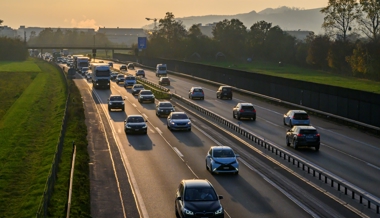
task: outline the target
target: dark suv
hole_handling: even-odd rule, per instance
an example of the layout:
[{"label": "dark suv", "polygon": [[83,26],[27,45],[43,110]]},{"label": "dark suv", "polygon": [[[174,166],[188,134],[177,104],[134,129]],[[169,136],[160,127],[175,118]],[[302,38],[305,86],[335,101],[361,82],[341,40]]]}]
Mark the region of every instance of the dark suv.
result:
[{"label": "dark suv", "polygon": [[133,63],[129,63],[127,66],[127,69],[130,70],[134,70],[135,68]]},{"label": "dark suv", "polygon": [[220,86],[216,93],[216,97],[221,99],[225,98],[230,99],[232,99],[233,94],[232,93],[232,87],[228,86]]},{"label": "dark suv", "polygon": [[121,95],[111,95],[108,99],[108,110],[111,111],[113,109],[121,109],[121,111],[124,111],[125,109],[124,100],[126,99],[123,99]]},{"label": "dark suv", "polygon": [[170,81],[168,77],[160,77],[159,81],[159,85],[163,85],[162,86],[166,85],[170,86]]},{"label": "dark suv", "polygon": [[224,218],[224,211],[223,207],[220,202],[220,199],[223,199],[223,196],[217,195],[216,191],[212,185],[208,180],[204,179],[190,179],[188,180],[182,180],[179,185],[176,192],[175,199],[175,209],[176,217],[184,218],[191,217],[205,217],[220,218]]},{"label": "dark suv", "polygon": [[288,130],[286,134],[286,145],[290,147],[291,143],[296,150],[301,146],[314,147],[316,151],[318,151],[320,147],[320,135],[316,129],[312,126],[294,126],[293,128]]},{"label": "dark suv", "polygon": [[256,111],[253,105],[254,104],[248,103],[238,103],[233,109],[233,118],[235,118],[239,120],[242,118],[248,118],[252,120],[256,120]]}]

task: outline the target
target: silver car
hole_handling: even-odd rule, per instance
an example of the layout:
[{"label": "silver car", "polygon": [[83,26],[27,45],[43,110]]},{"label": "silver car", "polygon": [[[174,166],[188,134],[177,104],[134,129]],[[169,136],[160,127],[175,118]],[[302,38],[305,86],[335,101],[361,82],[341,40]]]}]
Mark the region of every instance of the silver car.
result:
[{"label": "silver car", "polygon": [[153,103],[155,102],[155,97],[153,93],[149,90],[141,90],[138,95],[138,100],[141,104],[142,103],[147,101]]},{"label": "silver car", "polygon": [[208,152],[206,158],[206,169],[208,169],[212,174],[217,173],[231,173],[238,174],[239,172],[239,164],[237,158],[240,155],[235,154],[233,150],[230,147],[226,146],[212,146]]},{"label": "silver car", "polygon": [[167,128],[170,130],[184,130],[191,131],[191,123],[190,119],[186,114],[185,112],[171,112],[167,118]]},{"label": "silver car", "polygon": [[144,90],[144,86],[141,84],[137,84],[133,85],[133,86],[131,90],[132,91],[132,95],[136,95],[140,93],[139,92],[142,90]]},{"label": "silver car", "polygon": [[205,97],[203,89],[200,87],[192,87],[189,91],[189,98],[192,99],[197,98],[203,100],[204,100],[204,96]]},{"label": "silver car", "polygon": [[310,122],[309,117],[306,111],[302,110],[289,110],[283,117],[283,123],[284,125],[288,125],[292,127],[295,125],[310,125]]}]

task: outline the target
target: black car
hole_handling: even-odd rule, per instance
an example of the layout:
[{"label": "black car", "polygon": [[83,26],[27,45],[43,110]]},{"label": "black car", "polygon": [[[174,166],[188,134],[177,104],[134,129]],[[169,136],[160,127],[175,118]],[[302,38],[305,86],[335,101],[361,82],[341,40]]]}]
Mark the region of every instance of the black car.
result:
[{"label": "black car", "polygon": [[228,86],[220,86],[216,93],[216,97],[222,99],[226,98],[228,99],[232,99],[232,87]]},{"label": "black car", "polygon": [[286,145],[289,146],[292,144],[295,150],[296,148],[296,151],[299,147],[303,146],[310,147],[314,147],[316,151],[318,151],[320,147],[320,135],[316,129],[312,126],[293,126],[293,128],[288,130],[286,134]]},{"label": "black car", "polygon": [[110,76],[111,81],[112,80],[115,80],[118,74],[117,72],[112,72]]},{"label": "black car", "polygon": [[159,81],[159,85],[166,86],[164,85],[170,86],[170,79],[167,77],[160,77]]},{"label": "black car", "polygon": [[125,109],[124,102],[125,98],[124,100],[121,95],[111,95],[108,99],[108,110],[111,111],[113,109],[121,109],[121,111],[124,111]]},{"label": "black car", "polygon": [[147,129],[146,120],[140,115],[128,115],[124,122],[124,130],[126,134],[131,133],[138,133],[147,134]]},{"label": "black car", "polygon": [[164,116],[162,115],[167,116],[170,114],[170,113],[175,111],[174,107],[171,102],[167,101],[162,101],[164,102],[159,102],[156,106],[156,115],[159,117]]},{"label": "black car", "polygon": [[248,103],[238,103],[233,109],[233,118],[235,118],[239,120],[242,118],[248,118],[252,120],[256,120],[256,111],[253,105],[254,104]]},{"label": "black car", "polygon": [[135,68],[133,63],[129,63],[127,66],[127,69],[130,70],[134,70]]},{"label": "black car", "polygon": [[121,65],[119,69],[122,70],[127,70],[127,66],[125,65]]},{"label": "black car", "polygon": [[182,180],[177,189],[175,197],[175,209],[176,217],[184,218],[203,217],[220,218],[224,218],[224,209],[220,202],[220,199],[223,199],[223,196],[217,195],[216,191],[212,185],[208,180],[204,179],[191,179],[187,180]]}]

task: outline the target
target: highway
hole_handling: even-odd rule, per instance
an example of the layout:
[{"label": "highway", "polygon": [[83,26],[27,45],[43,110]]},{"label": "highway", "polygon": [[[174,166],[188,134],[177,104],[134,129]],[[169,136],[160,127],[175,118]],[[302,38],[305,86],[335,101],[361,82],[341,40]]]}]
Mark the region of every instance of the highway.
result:
[{"label": "highway", "polygon": [[[222,203],[225,208],[225,217],[358,217],[358,215],[303,183],[297,178],[260,159],[237,143],[211,127],[196,116],[191,115],[193,127],[191,132],[171,132],[166,127],[166,119],[155,117],[155,104],[140,104],[133,95],[121,85],[111,82],[111,90],[92,90],[92,86],[89,82],[77,75],[75,82],[78,87],[83,87],[92,93],[94,103],[104,114],[105,125],[109,126],[109,133],[115,139],[124,167],[134,191],[134,196],[139,208],[140,217],[174,217],[174,193],[181,179],[201,178],[209,180],[214,186],[218,194],[223,195]],[[262,102],[234,93],[234,100],[220,100],[215,97],[215,87],[183,78],[170,75],[171,81],[170,90],[185,97],[190,86],[202,86],[206,92],[205,100],[195,102],[225,117],[232,117],[232,107],[238,102],[247,101],[255,104],[258,115],[257,122],[241,121],[244,127],[263,136],[276,143],[285,147],[285,133],[286,127],[282,126],[282,114],[288,110],[268,103]],[[288,149],[330,170],[339,170],[339,164],[342,171],[339,176],[344,178],[357,172],[349,168],[357,164],[355,168],[367,166],[364,171],[372,170],[374,180],[368,180],[369,187],[373,187],[379,180],[378,169],[369,167],[365,163],[370,163],[375,166],[380,166],[375,154],[371,154],[373,159],[364,156],[359,159],[348,147],[334,144],[335,135],[341,134],[338,140],[342,143],[350,142],[355,134],[364,134],[350,129],[352,134],[346,135],[346,127],[337,128],[335,124],[330,123],[311,117],[312,122],[321,133],[323,143],[320,152],[315,152],[310,149],[303,149],[299,151]],[[233,147],[236,152],[241,155],[239,175],[211,175],[205,168],[205,156],[210,146],[216,146],[221,144]],[[125,135],[122,124],[127,114],[141,114],[148,120],[148,135]],[[125,112],[107,112],[107,99],[111,93],[122,95],[125,99]],[[368,136],[362,141],[366,150],[379,152],[379,148],[375,146],[378,139]],[[147,78],[152,81],[159,81],[152,72],[145,69]],[[361,172],[362,179],[356,180],[366,180],[372,172]],[[123,205],[121,209],[126,211],[127,205]],[[127,202],[121,197],[120,203]],[[326,139],[324,134],[330,134]],[[177,106],[177,111],[182,109]],[[117,70],[119,66],[115,64]]]},{"label": "highway", "polygon": [[[205,100],[200,100],[194,99],[193,102],[218,114],[231,121],[238,123],[238,121],[232,117],[232,109],[238,102],[249,102],[254,104],[257,112],[257,121],[241,120],[241,126],[274,143],[318,165],[340,177],[380,198],[380,189],[377,187],[380,182],[380,138],[346,126],[327,121],[316,116],[310,115],[311,125],[317,128],[321,136],[321,149],[316,153],[313,148],[307,148],[296,150],[292,147],[287,147],[285,142],[286,130],[290,128],[289,126],[284,126],[282,118],[284,113],[293,108],[286,108],[235,93],[232,100],[222,100],[216,98],[216,93],[217,87],[194,80],[170,74],[171,86],[167,87],[174,93],[187,97],[189,89],[193,86],[202,86],[205,93]],[[152,71],[145,69],[147,79],[158,83],[158,79]]]}]

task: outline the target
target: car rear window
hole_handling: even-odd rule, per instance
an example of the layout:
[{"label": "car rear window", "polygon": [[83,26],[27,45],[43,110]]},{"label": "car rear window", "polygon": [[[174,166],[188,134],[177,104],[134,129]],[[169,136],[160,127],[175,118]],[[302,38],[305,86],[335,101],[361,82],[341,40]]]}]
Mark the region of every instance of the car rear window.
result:
[{"label": "car rear window", "polygon": [[143,88],[143,86],[141,85],[138,85],[134,86],[134,88]]},{"label": "car rear window", "polygon": [[162,78],[162,81],[169,81],[169,79],[167,78]]},{"label": "car rear window", "polygon": [[252,106],[242,106],[242,109],[247,110],[252,110],[255,108]]},{"label": "car rear window", "polygon": [[228,87],[224,87],[223,89],[222,87],[222,91],[227,92],[231,92],[232,90],[232,89]]},{"label": "car rear window", "polygon": [[300,120],[308,120],[309,118],[307,114],[303,113],[295,113],[293,117],[293,119]]},{"label": "car rear window", "polygon": [[317,131],[315,130],[300,130],[300,133],[303,134],[317,134]]},{"label": "car rear window", "polygon": [[193,92],[203,92],[203,90],[201,89],[194,89]]}]

